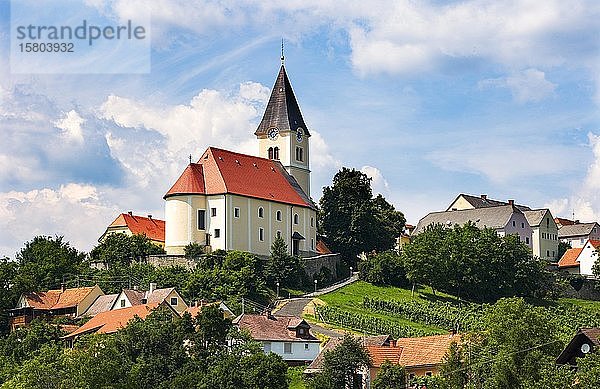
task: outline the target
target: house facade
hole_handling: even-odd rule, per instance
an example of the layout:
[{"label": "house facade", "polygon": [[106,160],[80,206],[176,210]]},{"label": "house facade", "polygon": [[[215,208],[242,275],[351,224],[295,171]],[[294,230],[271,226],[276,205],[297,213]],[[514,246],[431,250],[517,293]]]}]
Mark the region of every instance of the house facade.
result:
[{"label": "house facade", "polygon": [[197,163],[190,163],[165,196],[165,249],[169,255],[181,255],[185,246],[191,243],[197,243],[206,247],[207,251],[219,249],[248,251],[263,256],[268,256],[273,242],[279,236],[285,240],[291,253],[295,255],[314,256],[317,252],[316,206],[310,198],[310,133],[304,121],[285,70],[282,65],[260,124],[255,132],[259,145],[259,157],[242,154],[211,147],[206,150]]},{"label": "house facade", "polygon": [[274,316],[270,314],[256,315],[258,314],[242,314],[232,321],[240,330],[247,330],[253,339],[262,343],[263,347],[263,351],[267,354],[272,352],[282,357],[288,364],[293,365],[309,363],[316,358],[320,351],[320,341],[310,333],[310,325],[304,320],[300,318],[292,316]]},{"label": "house facade", "polygon": [[600,240],[600,225],[594,221],[590,223],[576,223],[562,226],[558,231],[559,240],[566,243],[570,244],[572,248],[582,248],[588,240]]},{"label": "house facade", "polygon": [[517,235],[521,241],[531,248],[533,248],[532,229],[527,220],[523,212],[512,203],[507,205],[493,206],[489,207],[447,211],[430,213],[421,219],[417,225],[413,233],[415,235],[422,233],[428,226],[438,224],[446,226],[450,228],[456,225],[463,225],[470,222],[479,228],[491,228],[495,230],[499,236],[513,235]]},{"label": "house facade", "polygon": [[573,366],[577,366],[577,359],[585,357],[588,354],[597,351],[600,346],[600,328],[583,328],[578,331],[558,357],[556,363],[560,365],[564,365],[567,364]]},{"label": "house facade", "polygon": [[28,325],[34,318],[43,318],[64,317],[75,318],[81,316],[93,303],[98,297],[104,294],[98,285],[92,287],[64,288],[42,292],[34,292],[21,295],[15,308],[8,311],[11,330]]},{"label": "house facade", "polygon": [[530,207],[518,204],[514,204],[513,200],[509,200],[506,202],[498,200],[490,199],[487,195],[483,194],[477,196],[466,194],[459,194],[455,199],[448,207],[445,211],[450,211],[471,209],[493,207],[512,204],[517,208],[522,211],[531,210]]},{"label": "house facade", "polygon": [[538,209],[534,210],[525,210],[523,213],[532,229],[532,249],[535,256],[548,261],[556,260],[558,253],[558,228],[552,215],[549,209]]},{"label": "house facade", "polygon": [[104,241],[109,234],[116,233],[123,233],[129,236],[136,235],[145,235],[153,243],[161,247],[164,247],[165,241],[165,222],[162,220],[153,218],[151,214],[146,217],[135,215],[131,212],[121,214],[108,226],[106,230],[99,239],[99,242]]},{"label": "house facade", "polygon": [[166,303],[181,316],[188,308],[188,306],[181,296],[174,288],[157,288],[155,283],[150,283],[150,287],[148,291],[144,291],[132,289],[123,289],[116,298],[110,310],[115,310],[140,305],[157,303],[156,304]]},{"label": "house facade", "polygon": [[588,277],[594,277],[593,270],[594,265],[598,259],[598,251],[600,248],[600,240],[589,240],[581,247],[577,247],[569,249],[562,256],[558,263],[558,268],[571,274],[576,274]]}]

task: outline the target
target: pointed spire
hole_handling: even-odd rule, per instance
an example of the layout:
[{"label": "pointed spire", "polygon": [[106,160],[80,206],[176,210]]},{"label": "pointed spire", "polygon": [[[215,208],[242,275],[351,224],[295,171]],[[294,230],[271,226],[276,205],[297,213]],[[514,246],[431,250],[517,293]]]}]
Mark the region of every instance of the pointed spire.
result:
[{"label": "pointed spire", "polygon": [[281,46],[281,64],[283,67],[285,62],[284,49],[284,40],[282,37]]},{"label": "pointed spire", "polygon": [[274,85],[266,108],[262,119],[254,135],[266,135],[271,128],[275,127],[282,131],[295,131],[299,128],[303,129],[306,136],[310,135],[303,118],[297,101],[286,73],[283,62]]}]

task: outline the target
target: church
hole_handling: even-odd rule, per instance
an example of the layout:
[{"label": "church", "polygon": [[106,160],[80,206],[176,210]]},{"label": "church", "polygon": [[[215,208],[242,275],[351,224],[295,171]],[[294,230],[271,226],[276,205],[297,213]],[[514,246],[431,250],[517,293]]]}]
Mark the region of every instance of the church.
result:
[{"label": "church", "polygon": [[212,251],[219,249],[248,251],[261,256],[268,256],[273,241],[280,236],[287,244],[291,254],[306,257],[317,256],[317,222],[316,207],[310,196],[310,133],[303,118],[284,65],[282,56],[282,64],[260,124],[254,134],[259,142],[259,157],[242,154],[209,146],[196,163],[190,163],[164,196],[165,204],[165,249],[168,255],[182,255],[187,244],[197,243]]}]

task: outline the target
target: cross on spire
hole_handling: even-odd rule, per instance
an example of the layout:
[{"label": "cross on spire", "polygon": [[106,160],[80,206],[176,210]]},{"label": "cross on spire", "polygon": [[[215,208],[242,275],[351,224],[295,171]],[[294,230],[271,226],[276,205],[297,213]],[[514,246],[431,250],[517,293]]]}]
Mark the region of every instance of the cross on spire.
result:
[{"label": "cross on spire", "polygon": [[190,153],[189,158],[189,162],[191,165],[192,161],[192,156]]},{"label": "cross on spire", "polygon": [[285,61],[284,52],[284,40],[282,37],[281,44],[281,63],[283,66]]}]

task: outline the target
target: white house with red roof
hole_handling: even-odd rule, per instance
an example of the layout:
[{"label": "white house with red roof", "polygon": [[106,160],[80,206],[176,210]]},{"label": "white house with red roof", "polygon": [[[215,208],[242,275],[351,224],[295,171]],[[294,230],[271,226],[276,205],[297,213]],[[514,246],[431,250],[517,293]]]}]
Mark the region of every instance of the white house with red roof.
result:
[{"label": "white house with red roof", "polygon": [[135,215],[131,212],[121,214],[108,226],[106,230],[99,239],[101,243],[109,234],[116,233],[124,233],[129,236],[134,235],[144,235],[153,243],[162,247],[164,247],[165,239],[165,221],[153,218],[151,214],[146,217]]},{"label": "white house with red roof", "polygon": [[592,240],[590,239],[585,242],[582,247],[576,247],[567,250],[560,259],[558,263],[558,268],[573,274],[578,274],[589,277],[593,277],[594,275],[592,269],[598,258],[598,249],[600,249],[600,240]]},{"label": "white house with red roof", "polygon": [[239,250],[267,256],[274,240],[280,235],[285,241],[293,255],[312,256],[317,253],[316,207],[310,197],[309,145],[310,135],[301,113],[285,70],[282,64],[260,125],[255,132],[259,145],[259,157],[246,155],[209,146],[196,163],[190,163],[165,195],[165,249],[170,256],[183,254],[184,247],[191,243],[198,243],[212,250]]}]

